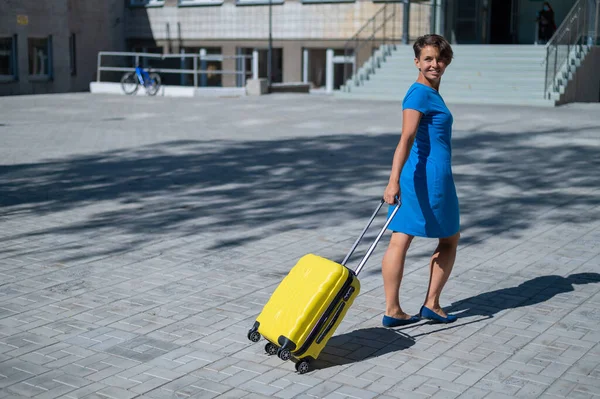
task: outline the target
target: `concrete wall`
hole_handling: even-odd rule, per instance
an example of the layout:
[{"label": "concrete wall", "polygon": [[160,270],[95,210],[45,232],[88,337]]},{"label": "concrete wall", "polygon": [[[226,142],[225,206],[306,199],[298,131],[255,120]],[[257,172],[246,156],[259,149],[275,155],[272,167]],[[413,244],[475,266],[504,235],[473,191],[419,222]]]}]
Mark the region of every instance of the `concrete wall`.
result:
[{"label": "concrete wall", "polygon": [[[0,95],[48,93],[89,90],[89,82],[95,78],[97,53],[101,50],[124,50],[125,41],[123,20],[124,4],[122,0],[91,1],[87,0],[4,0],[0,2],[0,37],[10,37],[17,34],[18,56],[18,81],[0,83]],[[49,80],[29,77],[28,38],[45,38],[52,35],[52,60],[53,78]],[[70,65],[69,38],[72,32],[76,34],[76,75],[71,76]],[[27,24],[18,24],[17,15],[27,17]]]},{"label": "concrete wall", "polygon": [[581,102],[600,102],[600,74],[597,73],[600,71],[600,47],[597,46],[592,48],[586,57],[583,63],[577,70],[573,80],[569,84],[565,92],[561,97],[560,103]]}]

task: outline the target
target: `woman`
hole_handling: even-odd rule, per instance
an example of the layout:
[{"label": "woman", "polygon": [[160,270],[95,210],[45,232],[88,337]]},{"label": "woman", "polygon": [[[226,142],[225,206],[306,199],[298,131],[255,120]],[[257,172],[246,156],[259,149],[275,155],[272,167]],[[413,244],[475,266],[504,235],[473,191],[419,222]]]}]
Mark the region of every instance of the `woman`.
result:
[{"label": "woman", "polygon": [[542,45],[543,44],[547,43],[551,38],[557,29],[555,21],[554,12],[548,1],[545,1],[543,4],[542,10],[538,12],[538,16],[537,20],[538,24],[538,38]]},{"label": "woman", "polygon": [[[417,80],[409,89],[403,101],[402,135],[394,154],[389,182],[384,193],[384,201],[393,205],[398,197],[403,204],[389,226],[393,233],[382,263],[382,271],[386,301],[386,311],[382,322],[385,327],[395,327],[416,322],[423,318],[445,323],[456,321],[456,316],[448,315],[442,310],[439,300],[441,292],[451,272],[454,263],[459,237],[459,206],[451,169],[451,130],[453,118],[438,91],[443,74],[453,58],[453,52],[449,43],[441,36],[432,34],[419,37],[414,44],[415,64],[419,72]],[[418,316],[410,316],[403,311],[399,302],[399,291],[402,278],[406,254],[414,236],[438,238],[439,243],[430,261],[430,277],[427,295]]]}]

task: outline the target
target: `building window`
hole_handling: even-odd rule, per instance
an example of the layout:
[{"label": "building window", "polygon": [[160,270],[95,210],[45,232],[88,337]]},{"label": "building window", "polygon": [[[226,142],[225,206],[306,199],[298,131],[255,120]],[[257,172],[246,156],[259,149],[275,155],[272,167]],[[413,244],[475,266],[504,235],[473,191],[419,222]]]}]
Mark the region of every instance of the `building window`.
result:
[{"label": "building window", "polygon": [[164,5],[165,1],[163,0],[129,0],[129,5],[132,7],[160,7]]},{"label": "building window", "polygon": [[5,80],[11,81],[16,80],[17,76],[18,67],[17,66],[17,37],[16,35],[12,37],[0,37],[0,80]]},{"label": "building window", "polygon": [[29,76],[37,76],[47,78],[52,78],[52,37],[50,36],[46,38],[29,38],[28,41],[29,69]]},{"label": "building window", "polygon": [[279,4],[283,4],[285,0],[236,0],[236,4],[239,5],[260,5]]},{"label": "building window", "polygon": [[[352,3],[356,1],[357,0],[302,0],[302,3],[306,4],[323,3]],[[379,1],[377,0],[373,0],[374,2]],[[382,1],[386,1],[387,3],[387,0],[379,0]],[[399,0],[395,0],[397,1]]]},{"label": "building window", "polygon": [[203,6],[218,5],[222,5],[224,2],[224,0],[178,0],[178,4],[180,7],[191,6]]},{"label": "building window", "polygon": [[77,74],[76,55],[76,38],[75,33],[72,33],[69,39],[69,43],[70,65],[70,72],[71,76],[75,76]]}]

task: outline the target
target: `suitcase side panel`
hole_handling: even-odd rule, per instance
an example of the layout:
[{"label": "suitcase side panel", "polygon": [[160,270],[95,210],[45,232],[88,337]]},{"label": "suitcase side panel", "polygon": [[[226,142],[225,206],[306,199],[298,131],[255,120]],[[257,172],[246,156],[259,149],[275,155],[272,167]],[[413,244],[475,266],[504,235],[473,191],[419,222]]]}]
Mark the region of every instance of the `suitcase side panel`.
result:
[{"label": "suitcase side panel", "polygon": [[279,336],[285,336],[296,345],[295,349],[303,345],[313,328],[346,282],[350,272],[343,266],[337,263],[315,255],[309,254],[301,258],[276,289],[258,317],[259,326],[258,330],[268,340],[278,345]]},{"label": "suitcase side panel", "polygon": [[313,359],[317,359],[319,355],[340,324],[344,318],[347,312],[358,295],[360,290],[360,281],[355,277],[351,286],[355,289],[347,300],[341,300],[339,304],[336,305],[336,309],[328,318],[326,322],[314,341],[310,345],[308,349],[302,354],[297,357],[304,358],[309,357]]}]

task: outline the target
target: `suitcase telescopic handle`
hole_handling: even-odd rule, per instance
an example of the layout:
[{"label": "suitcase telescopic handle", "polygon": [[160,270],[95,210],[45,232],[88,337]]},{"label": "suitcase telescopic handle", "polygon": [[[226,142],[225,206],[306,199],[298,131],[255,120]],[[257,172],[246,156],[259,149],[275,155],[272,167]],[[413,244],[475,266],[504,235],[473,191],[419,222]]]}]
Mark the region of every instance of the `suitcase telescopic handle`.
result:
[{"label": "suitcase telescopic handle", "polygon": [[[374,250],[383,235],[394,217],[398,211],[401,205],[400,199],[396,196],[396,206],[390,216],[374,241],[371,245],[355,270],[355,274],[358,275],[364,266]],[[385,202],[386,201],[382,198],[379,204],[365,227],[342,262],[342,265],[346,265],[347,262],[355,250],[362,239]]]}]

